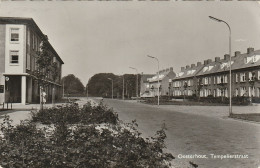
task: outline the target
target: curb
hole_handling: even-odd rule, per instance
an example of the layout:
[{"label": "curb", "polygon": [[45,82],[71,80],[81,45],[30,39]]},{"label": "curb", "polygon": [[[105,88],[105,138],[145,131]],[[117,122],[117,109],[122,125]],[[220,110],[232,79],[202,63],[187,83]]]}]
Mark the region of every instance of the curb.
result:
[{"label": "curb", "polygon": [[241,119],[229,117],[222,117],[223,119],[227,119],[239,121],[244,122],[250,123],[257,124],[259,125],[260,123],[260,122],[259,122],[248,120]]}]

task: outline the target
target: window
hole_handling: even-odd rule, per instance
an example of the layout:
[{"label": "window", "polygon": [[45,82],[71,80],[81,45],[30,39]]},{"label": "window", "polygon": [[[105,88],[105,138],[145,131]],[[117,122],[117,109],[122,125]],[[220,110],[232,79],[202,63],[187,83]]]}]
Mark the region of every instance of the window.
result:
[{"label": "window", "polygon": [[203,97],[203,90],[200,90],[200,97]]},{"label": "window", "polygon": [[223,76],[217,76],[217,84],[221,84],[224,83],[224,79]]},{"label": "window", "polygon": [[27,34],[27,44],[30,45],[30,31],[28,29]]},{"label": "window", "polygon": [[30,54],[28,53],[27,52],[26,58],[27,62],[26,63],[26,67],[29,71],[30,70],[31,62]]},{"label": "window", "polygon": [[245,82],[246,81],[245,77],[245,73],[240,73],[240,82]]},{"label": "window", "polygon": [[209,84],[208,83],[208,77],[205,77],[205,78],[204,82],[205,80],[205,85]]},{"label": "window", "polygon": [[211,89],[208,90],[208,95],[211,95]]},{"label": "window", "polygon": [[240,96],[247,96],[246,89],[246,87],[240,87]]},{"label": "window", "polygon": [[208,95],[208,90],[206,89],[204,89],[204,94],[206,98]]},{"label": "window", "polygon": [[235,90],[235,96],[239,96],[239,89],[237,87]]},{"label": "window", "polygon": [[235,78],[236,82],[239,82],[239,74],[237,72],[236,76],[236,80]]},{"label": "window", "polygon": [[14,42],[18,42],[19,40],[19,29],[17,28],[11,28],[11,41]]},{"label": "window", "polygon": [[256,78],[255,72],[249,72],[249,81],[254,81]]},{"label": "window", "polygon": [[188,80],[188,86],[191,86],[191,80]]},{"label": "window", "polygon": [[32,46],[34,50],[35,48],[35,36],[33,32],[32,34]]},{"label": "window", "polygon": [[225,97],[228,97],[228,89],[226,88],[225,87],[224,92]]},{"label": "window", "polygon": [[227,75],[224,75],[224,83],[228,83],[228,80]]},{"label": "window", "polygon": [[19,62],[19,52],[17,51],[10,51],[10,63],[13,64],[18,64]]},{"label": "window", "polygon": [[249,94],[249,97],[255,97],[255,87],[253,86],[251,87],[249,87],[249,92],[248,90]]},{"label": "window", "polygon": [[217,90],[217,94],[216,92],[217,97],[221,96],[221,91],[218,87]]}]

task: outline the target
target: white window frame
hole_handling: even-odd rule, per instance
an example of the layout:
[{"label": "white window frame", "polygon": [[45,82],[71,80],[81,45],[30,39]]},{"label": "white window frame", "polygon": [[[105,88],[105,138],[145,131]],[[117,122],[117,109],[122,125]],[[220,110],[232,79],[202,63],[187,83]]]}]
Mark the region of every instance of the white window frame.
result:
[{"label": "white window frame", "polygon": [[[19,43],[20,41],[20,35],[19,30],[21,29],[13,27],[11,28],[10,29],[10,42],[13,43]],[[18,34],[18,38],[17,39],[19,40],[16,40],[12,41],[12,34]],[[12,31],[15,31],[13,30],[17,31],[17,33],[13,33]]]},{"label": "white window frame", "polygon": [[[10,58],[10,62],[8,62],[12,65],[19,65],[19,50],[10,50],[10,55],[9,53],[10,57],[8,58]],[[18,58],[17,57],[17,62],[13,62],[12,56],[13,58],[13,56],[17,56]],[[12,54],[12,52],[17,52],[17,55]]]},{"label": "white window frame", "polygon": [[239,82],[239,74],[237,72],[235,75],[236,80],[235,78],[236,83],[237,82]]},{"label": "white window frame", "polygon": [[246,74],[244,73],[240,73],[240,82],[246,82]]}]

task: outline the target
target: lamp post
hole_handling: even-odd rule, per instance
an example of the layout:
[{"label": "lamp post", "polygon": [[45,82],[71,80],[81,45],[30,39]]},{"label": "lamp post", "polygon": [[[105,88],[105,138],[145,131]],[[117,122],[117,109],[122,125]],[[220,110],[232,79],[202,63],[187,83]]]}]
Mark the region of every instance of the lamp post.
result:
[{"label": "lamp post", "polygon": [[113,98],[113,79],[109,78],[108,79],[112,81],[112,100]]},{"label": "lamp post", "polygon": [[230,58],[229,63],[229,115],[233,114],[232,113],[232,97],[231,92],[232,88],[231,81],[232,83],[231,76],[231,68],[232,70],[231,65],[231,29],[228,23],[220,19],[214,18],[216,17],[209,16],[209,18],[215,21],[225,23],[227,26],[229,30],[229,54]]},{"label": "lamp post", "polygon": [[158,64],[158,107],[159,105],[159,101],[160,93],[159,88],[160,90],[159,77],[159,62],[158,58],[153,56],[147,55],[149,58],[156,59]]},{"label": "lamp post", "polygon": [[136,68],[130,67],[128,67],[135,70],[136,72],[137,77],[136,80],[136,97],[138,98],[139,97],[138,94],[138,70]]},{"label": "lamp post", "polygon": [[124,90],[124,73],[122,77],[123,77],[123,83],[122,96],[123,101],[124,99],[124,93],[125,95]]},{"label": "lamp post", "polygon": [[88,100],[88,83],[86,86],[86,90],[87,98]]}]

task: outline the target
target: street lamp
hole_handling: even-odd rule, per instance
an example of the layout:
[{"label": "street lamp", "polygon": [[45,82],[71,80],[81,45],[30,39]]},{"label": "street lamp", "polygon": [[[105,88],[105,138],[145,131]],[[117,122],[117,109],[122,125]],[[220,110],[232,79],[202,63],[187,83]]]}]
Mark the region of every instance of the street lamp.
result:
[{"label": "street lamp", "polygon": [[136,82],[136,96],[138,99],[138,70],[136,68],[130,67],[128,67],[135,70],[137,74],[135,75],[137,75]]},{"label": "street lamp", "polygon": [[123,83],[122,96],[123,101],[124,99],[124,93],[125,95],[124,90],[124,74],[122,75],[123,79]]},{"label": "street lamp", "polygon": [[232,101],[231,92],[232,88],[231,81],[232,83],[231,76],[231,68],[232,70],[231,65],[231,29],[228,23],[220,19],[214,18],[216,17],[209,16],[209,18],[213,20],[218,22],[222,22],[226,24],[229,30],[229,57],[230,55],[229,66],[230,66],[229,69],[229,79],[230,77],[229,84],[230,82],[229,87],[229,115],[233,114],[232,113]]},{"label": "street lamp", "polygon": [[112,100],[113,98],[113,79],[109,78],[108,79],[112,81]]},{"label": "street lamp", "polygon": [[147,55],[149,58],[156,59],[158,64],[158,107],[159,105],[159,101],[160,93],[159,88],[160,90],[159,85],[160,87],[159,80],[159,62],[158,58],[153,56]]}]

